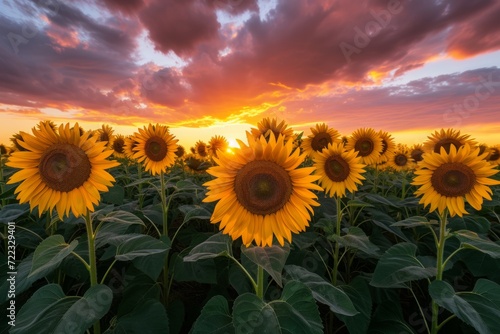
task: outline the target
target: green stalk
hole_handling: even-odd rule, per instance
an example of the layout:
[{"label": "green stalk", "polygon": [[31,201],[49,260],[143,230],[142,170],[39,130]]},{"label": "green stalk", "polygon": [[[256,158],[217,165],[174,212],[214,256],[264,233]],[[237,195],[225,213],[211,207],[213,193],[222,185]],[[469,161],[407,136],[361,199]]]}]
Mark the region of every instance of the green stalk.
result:
[{"label": "green stalk", "polygon": [[[95,235],[93,231],[92,222],[89,210],[87,210],[85,217],[86,228],[88,240],[89,262],[89,267],[90,281],[91,287],[92,287],[98,284],[97,277],[97,267],[95,249]],[[100,334],[100,322],[98,319],[93,326],[94,330],[94,334]]]},{"label": "green stalk", "polygon": [[[160,193],[162,208],[162,227],[163,225],[162,235],[168,237],[168,209],[165,190],[166,188],[165,183],[165,179],[163,169],[160,174]],[[169,286],[170,286],[169,282],[168,263],[168,255],[165,259],[163,271],[163,295],[164,305],[167,305],[169,297]]]},{"label": "green stalk", "polygon": [[[340,246],[338,241],[336,241],[335,244],[334,254],[333,261],[334,261],[332,273],[332,283],[335,287],[337,284],[337,279],[339,262],[339,256]],[[341,208],[341,198],[339,197],[335,197],[336,203],[336,209],[337,213],[336,226],[335,232],[338,238],[339,236],[340,238],[341,226],[342,213]]]},{"label": "green stalk", "polygon": [[264,294],[264,271],[262,267],[263,266],[258,265],[257,279],[256,294],[261,300],[263,300]]},{"label": "green stalk", "polygon": [[[439,233],[437,245],[437,258],[436,267],[437,269],[436,280],[441,282],[444,268],[443,263],[443,256],[446,238],[447,238],[446,230],[447,210],[446,210],[441,214],[439,214]],[[440,327],[438,323],[438,319],[439,305],[432,300],[432,321],[431,334],[437,334]]]}]

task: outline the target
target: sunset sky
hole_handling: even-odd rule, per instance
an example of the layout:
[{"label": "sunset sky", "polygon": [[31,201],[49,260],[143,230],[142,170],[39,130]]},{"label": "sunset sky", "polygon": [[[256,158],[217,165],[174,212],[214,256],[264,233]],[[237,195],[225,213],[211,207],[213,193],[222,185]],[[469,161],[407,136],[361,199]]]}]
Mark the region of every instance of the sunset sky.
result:
[{"label": "sunset sky", "polygon": [[198,140],[208,141],[214,134],[225,135],[232,143],[264,117],[275,117],[307,135],[316,123],[326,123],[346,136],[361,126],[390,131],[399,143],[423,142],[434,130],[456,128],[485,144],[500,144],[500,0],[358,0],[71,0],[2,0],[0,7],[0,143],[10,144],[9,137],[19,131],[28,131],[40,121],[50,119],[57,123],[78,121],[84,129],[97,129],[104,123],[115,128],[115,132],[128,135],[149,122],[167,124],[183,145],[190,147]]}]

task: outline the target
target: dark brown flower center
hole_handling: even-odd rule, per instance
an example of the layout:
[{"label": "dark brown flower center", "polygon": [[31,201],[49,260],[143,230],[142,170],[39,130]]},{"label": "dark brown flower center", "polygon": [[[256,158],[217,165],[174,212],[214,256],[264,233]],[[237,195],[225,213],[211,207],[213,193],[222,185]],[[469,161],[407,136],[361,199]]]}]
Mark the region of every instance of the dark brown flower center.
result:
[{"label": "dark brown flower center", "polygon": [[444,147],[446,152],[449,153],[451,145],[454,145],[457,150],[458,150],[458,148],[462,146],[462,144],[459,140],[452,138],[443,138],[436,143],[434,147],[434,152],[439,154],[440,152],[441,147]]},{"label": "dark brown flower center", "polygon": [[53,145],[45,151],[42,155],[39,166],[39,170],[40,176],[44,183],[50,188],[57,191],[68,192],[83,185],[89,179],[91,172],[91,164],[89,159],[85,152],[80,148],[74,145],[65,143],[59,143]]},{"label": "dark brown flower center", "polygon": [[113,149],[115,152],[123,154],[124,152],[124,147],[125,143],[123,139],[122,138],[118,138],[114,140],[113,145]]},{"label": "dark brown flower center", "polygon": [[407,165],[408,160],[405,154],[397,154],[394,159],[394,163],[398,166],[402,167]]},{"label": "dark brown flower center", "polygon": [[109,133],[106,131],[102,131],[99,136],[99,141],[109,141],[110,139]]},{"label": "dark brown flower center", "polygon": [[167,144],[164,139],[158,136],[152,136],[146,141],[145,146],[145,151],[146,155],[150,160],[155,161],[161,161],[166,157],[168,150]]},{"label": "dark brown flower center", "polygon": [[360,156],[364,157],[369,155],[373,152],[374,146],[374,145],[373,141],[369,138],[362,138],[358,140],[357,140],[355,144],[355,150],[357,151]]},{"label": "dark brown flower center", "polygon": [[179,145],[176,151],[176,156],[180,158],[181,157],[185,154],[185,150],[184,147],[180,146]]},{"label": "dark brown flower center", "polygon": [[314,151],[320,152],[330,144],[332,143],[332,141],[331,137],[328,133],[324,132],[320,132],[314,136],[311,142],[311,146]]},{"label": "dark brown flower center", "polygon": [[251,213],[259,215],[266,215],[274,213],[280,210],[289,201],[293,188],[291,179],[287,171],[282,167],[274,162],[257,160],[247,163],[244,167],[240,169],[235,179],[234,188],[237,198],[240,204]]},{"label": "dark brown flower center", "polygon": [[490,158],[489,156],[489,161],[495,161],[499,159],[500,157],[500,151],[496,148],[492,148],[491,151]]},{"label": "dark brown flower center", "polygon": [[329,179],[335,182],[341,182],[348,178],[350,172],[350,168],[348,163],[340,156],[331,156],[326,160],[324,168],[325,168],[325,172]]},{"label": "dark brown flower center", "polygon": [[7,149],[3,144],[1,145],[0,146],[0,154],[2,155],[6,155],[7,153]]},{"label": "dark brown flower center", "polygon": [[388,147],[387,143],[385,139],[382,139],[382,146],[381,155],[382,155],[386,152]]},{"label": "dark brown flower center", "polygon": [[441,196],[452,197],[456,197],[463,196],[471,191],[476,181],[476,176],[473,170],[469,167],[461,163],[452,163],[446,163],[438,167],[433,173],[431,179],[432,186]]},{"label": "dark brown flower center", "polygon": [[414,149],[411,153],[411,157],[415,162],[419,162],[419,161],[423,160],[422,154],[423,156],[424,151],[420,149]]},{"label": "dark brown flower center", "polygon": [[207,156],[206,145],[203,144],[199,144],[197,147],[197,153],[202,157],[203,157]]}]

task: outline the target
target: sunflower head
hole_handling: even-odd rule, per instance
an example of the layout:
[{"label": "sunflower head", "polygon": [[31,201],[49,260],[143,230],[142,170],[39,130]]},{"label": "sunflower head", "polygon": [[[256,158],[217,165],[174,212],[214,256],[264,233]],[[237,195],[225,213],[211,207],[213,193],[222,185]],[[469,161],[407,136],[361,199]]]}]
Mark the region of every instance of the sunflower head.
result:
[{"label": "sunflower head", "polygon": [[477,210],[481,209],[484,197],[490,200],[492,192],[489,186],[500,184],[500,181],[488,178],[498,172],[489,163],[484,160],[485,155],[479,155],[479,148],[473,150],[467,143],[457,149],[453,144],[448,153],[445,147],[441,147],[440,154],[429,152],[423,155],[423,159],[419,164],[412,185],[420,186],[414,194],[421,196],[420,203],[430,207],[431,212],[437,209],[442,214],[447,208],[451,216],[467,214],[464,204],[464,197],[470,205]]},{"label": "sunflower head", "polygon": [[312,206],[317,206],[316,195],[310,191],[322,189],[313,183],[319,177],[311,175],[314,167],[298,168],[305,158],[304,154],[300,154],[299,150],[294,150],[292,141],[285,142],[284,136],[279,135],[277,140],[272,133],[267,139],[263,136],[256,140],[249,139],[248,146],[239,140],[239,147],[232,154],[221,151],[215,161],[218,165],[208,169],[208,173],[217,178],[204,184],[209,190],[204,202],[218,201],[210,221],[214,224],[220,222],[220,229],[234,239],[241,237],[244,244],[248,246],[253,242],[259,246],[272,246],[274,236],[282,246],[285,240],[291,241],[291,235],[304,230],[308,226],[312,211]]},{"label": "sunflower head", "polygon": [[210,139],[209,144],[209,152],[211,156],[216,157],[217,157],[218,150],[219,151],[225,152],[228,148],[229,144],[225,137],[216,135]]},{"label": "sunflower head", "polygon": [[185,152],[185,150],[183,146],[179,145],[176,151],[176,154],[177,158],[182,158],[184,156]]},{"label": "sunflower head", "polygon": [[124,144],[123,148],[125,156],[129,159],[133,159],[133,155],[135,154],[134,149],[138,144],[138,142],[133,135],[132,136],[128,136],[124,138]]},{"label": "sunflower head", "polygon": [[4,144],[0,144],[0,156],[8,155],[10,151],[8,147],[7,148]]},{"label": "sunflower head", "polygon": [[113,151],[113,155],[118,158],[122,158],[126,156],[125,153],[125,137],[122,135],[116,135],[113,140],[112,147]]},{"label": "sunflower head", "polygon": [[378,159],[378,164],[380,164],[384,162],[387,162],[389,158],[393,155],[394,150],[396,149],[396,145],[394,140],[390,134],[388,132],[384,131],[379,131],[379,135],[382,140],[382,148],[380,152],[380,156]]},{"label": "sunflower head", "polygon": [[316,170],[316,174],[321,177],[318,181],[321,186],[330,197],[344,197],[347,190],[353,193],[357,190],[357,186],[365,179],[362,175],[365,171],[365,165],[361,163],[361,159],[353,149],[347,151],[341,142],[329,144],[329,145],[319,153],[315,155],[313,159]]},{"label": "sunflower head", "polygon": [[170,134],[167,126],[158,124],[154,125],[150,124],[142,129],[138,129],[139,133],[134,133],[133,138],[137,143],[132,149],[134,153],[132,158],[143,164],[146,171],[150,172],[153,175],[159,175],[174,163],[177,149],[177,144],[178,140],[172,135]]},{"label": "sunflower head", "polygon": [[388,166],[392,168],[397,171],[402,171],[409,170],[413,168],[414,168],[414,163],[412,159],[408,150],[403,147],[399,147],[401,148],[396,149],[389,158],[387,162]]},{"label": "sunflower head", "polygon": [[262,136],[268,141],[272,133],[276,139],[280,135],[284,136],[285,141],[292,139],[293,141],[293,129],[288,127],[288,126],[283,119],[279,124],[276,118],[271,119],[269,118],[264,118],[257,124],[257,128],[252,128],[251,132],[254,138],[257,139]]},{"label": "sunflower head", "polygon": [[21,133],[17,133],[13,135],[12,136],[10,139],[14,145],[15,149],[18,151],[23,151],[27,150],[19,143],[23,141],[23,137],[22,137]]},{"label": "sunflower head", "polygon": [[198,141],[197,141],[194,148],[195,152],[199,157],[204,158],[208,156],[208,148],[206,143],[200,140]]},{"label": "sunflower head", "polygon": [[43,127],[48,126],[53,129],[52,130],[57,132],[57,128],[56,124],[52,121],[51,120],[47,120],[45,121],[41,121],[37,126],[37,127],[39,130]]},{"label": "sunflower head", "polygon": [[439,154],[442,146],[446,152],[450,153],[450,147],[453,146],[457,149],[467,143],[471,146],[475,146],[475,141],[469,139],[470,135],[460,135],[460,130],[448,129],[446,130],[442,129],[439,131],[435,131],[435,133],[430,136],[428,136],[428,140],[424,143],[424,148],[425,152],[432,151]]},{"label": "sunflower head", "polygon": [[113,134],[114,131],[110,126],[103,124],[101,129],[98,129],[97,131],[98,141],[105,142],[106,142],[108,147],[111,147],[114,137]]},{"label": "sunflower head", "polygon": [[495,145],[497,146],[490,147],[490,153],[487,159],[491,164],[496,165],[500,165],[500,145]]},{"label": "sunflower head", "polygon": [[10,177],[8,184],[21,182],[15,191],[18,200],[22,203],[29,202],[31,210],[38,206],[40,216],[46,210],[52,211],[55,207],[61,219],[71,211],[76,217],[94,210],[94,205],[98,205],[100,198],[99,191],[107,191],[115,179],[104,170],[118,165],[115,161],[105,160],[113,152],[105,149],[105,143],[97,143],[95,137],[89,137],[88,133],[80,136],[78,124],[71,128],[69,124],[61,125],[56,132],[49,124],[40,123],[38,129],[33,128],[33,135],[22,132],[20,143],[26,151],[20,152],[14,152],[7,163],[8,166],[22,169]]},{"label": "sunflower head", "polygon": [[370,128],[362,128],[355,131],[348,140],[346,147],[347,150],[351,150],[354,149],[361,158],[361,162],[365,164],[375,164],[380,156],[380,152],[382,151],[382,139],[376,131]]},{"label": "sunflower head", "polygon": [[413,161],[413,162],[417,163],[423,159],[422,155],[425,153],[423,152],[425,152],[422,144],[416,144],[414,145],[413,145],[410,151],[410,155]]},{"label": "sunflower head", "polygon": [[330,144],[340,141],[340,135],[336,129],[330,128],[324,123],[320,124],[316,124],[315,128],[311,128],[311,135],[304,139],[302,143],[302,147],[307,154],[311,157],[316,153],[320,152]]}]

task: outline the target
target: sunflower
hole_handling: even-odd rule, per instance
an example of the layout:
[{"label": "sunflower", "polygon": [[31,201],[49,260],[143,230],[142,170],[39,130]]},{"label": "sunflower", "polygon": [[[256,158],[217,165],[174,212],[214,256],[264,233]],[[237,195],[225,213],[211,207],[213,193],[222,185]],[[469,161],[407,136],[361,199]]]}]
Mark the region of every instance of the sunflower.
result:
[{"label": "sunflower", "polygon": [[220,222],[220,228],[225,234],[229,234],[234,240],[241,237],[244,244],[248,247],[253,241],[258,246],[271,246],[275,236],[280,245],[284,246],[284,240],[291,242],[292,233],[298,233],[305,230],[309,223],[313,211],[312,206],[318,206],[317,197],[311,190],[323,190],[314,183],[320,176],[310,175],[315,167],[297,168],[307,157],[298,150],[294,150],[292,141],[285,142],[285,137],[280,134],[276,140],[273,132],[266,141],[264,135],[257,140],[249,140],[248,146],[239,140],[239,148],[235,149],[233,155],[226,152],[220,152],[218,158],[213,158],[218,165],[210,168],[207,172],[217,178],[204,184],[208,188],[207,197],[202,201],[207,202],[218,201],[211,218],[213,224]]},{"label": "sunflower", "polygon": [[134,136],[128,136],[124,138],[124,144],[123,148],[125,156],[130,159],[133,159],[133,155],[135,154],[134,149],[138,144],[138,142],[135,138]]},{"label": "sunflower", "polygon": [[500,165],[500,145],[496,145],[489,148],[490,153],[488,157],[487,161],[494,165]]},{"label": "sunflower", "polygon": [[199,155],[199,156],[203,158],[208,156],[208,151],[207,144],[204,142],[200,140],[196,142],[194,149],[195,153]]},{"label": "sunflower", "polygon": [[420,203],[426,206],[430,205],[431,212],[437,209],[441,215],[447,207],[451,216],[459,215],[460,216],[467,213],[464,206],[464,197],[471,206],[476,210],[480,210],[483,202],[483,198],[491,199],[492,190],[487,186],[500,184],[500,181],[488,178],[498,172],[494,167],[484,160],[484,155],[479,155],[479,148],[472,150],[469,144],[467,143],[457,149],[455,145],[451,145],[448,153],[445,147],[441,147],[440,155],[434,152],[424,154],[424,158],[419,164],[419,168],[415,173],[416,176],[412,184],[420,187],[415,192],[416,195],[421,196]]},{"label": "sunflower", "polygon": [[19,142],[25,151],[14,152],[7,163],[8,166],[21,169],[12,175],[9,180],[9,184],[21,182],[16,189],[17,199],[22,203],[29,202],[31,210],[38,206],[39,216],[48,209],[50,213],[55,207],[61,220],[64,215],[68,216],[70,211],[77,217],[89,211],[93,211],[100,200],[100,191],[107,191],[114,181],[114,177],[104,170],[119,165],[116,161],[105,160],[112,154],[112,150],[106,150],[105,143],[97,142],[95,137],[89,137],[88,132],[81,137],[78,124],[71,128],[68,124],[60,125],[56,132],[49,124],[41,123],[38,129],[32,128],[33,135],[22,132],[20,134],[22,138]]},{"label": "sunflower", "polygon": [[271,132],[277,138],[280,134],[284,136],[285,141],[287,141],[294,138],[294,134],[293,129],[288,127],[284,120],[278,123],[277,119],[264,118],[257,124],[257,128],[251,128],[251,132],[254,138],[257,139],[262,136],[269,140]]},{"label": "sunflower", "polygon": [[341,142],[330,144],[324,149],[316,154],[313,159],[316,170],[316,174],[321,178],[317,181],[331,197],[345,197],[346,190],[353,192],[357,190],[357,184],[361,184],[365,178],[360,174],[364,173],[365,165],[361,163],[361,159],[353,149],[347,151]]},{"label": "sunflower", "polygon": [[41,121],[37,126],[37,127],[40,131],[43,125],[49,126],[54,130],[52,131],[57,132],[57,128],[56,124],[52,121],[51,120],[47,120],[45,121]]},{"label": "sunflower", "polygon": [[414,167],[414,162],[413,162],[409,152],[406,148],[402,147],[399,147],[399,148],[395,150],[389,158],[387,162],[388,166],[392,168],[397,171],[403,171],[411,169]]},{"label": "sunflower", "polygon": [[21,133],[15,133],[10,139],[14,145],[14,148],[18,151],[26,151],[26,149],[19,143],[23,141],[23,137],[22,137]]},{"label": "sunflower", "polygon": [[385,131],[379,131],[379,135],[382,140],[382,148],[380,152],[380,156],[377,163],[380,164],[388,161],[389,158],[392,157],[394,151],[396,147],[395,141],[389,133]]},{"label": "sunflower", "polygon": [[186,166],[193,172],[203,172],[207,170],[211,165],[208,161],[201,159],[197,159],[194,155],[190,155],[186,157],[185,162]]},{"label": "sunflower", "polygon": [[442,129],[438,132],[436,130],[435,133],[430,136],[428,136],[429,140],[424,143],[424,152],[432,151],[439,154],[440,152],[440,148],[443,146],[448,154],[451,146],[455,146],[457,149],[467,143],[471,146],[475,146],[475,141],[469,139],[470,135],[460,135],[460,130],[448,129],[446,130]]},{"label": "sunflower", "polygon": [[0,144],[0,156],[8,155],[10,151],[8,147],[7,148],[4,144]]},{"label": "sunflower", "polygon": [[417,163],[422,160],[423,160],[422,154],[425,152],[422,144],[414,144],[411,149],[410,154],[411,157],[414,162]]},{"label": "sunflower", "polygon": [[177,144],[178,140],[172,135],[170,134],[167,126],[157,124],[155,125],[149,124],[149,126],[142,129],[138,129],[139,133],[134,133],[134,139],[138,143],[131,149],[134,153],[132,158],[143,164],[146,171],[149,171],[153,175],[159,175],[162,171],[165,172],[167,168],[175,162],[175,154],[177,150]]},{"label": "sunflower", "polygon": [[213,157],[217,157],[218,150],[219,151],[224,152],[228,149],[229,145],[229,144],[225,137],[216,135],[210,139],[209,144],[209,152]]},{"label": "sunflower", "polygon": [[101,129],[98,129],[97,131],[98,141],[105,142],[106,142],[107,146],[111,148],[111,144],[113,141],[114,136],[113,135],[114,130],[111,127],[107,125],[103,124]]},{"label": "sunflower", "polygon": [[311,135],[304,139],[301,146],[306,153],[312,158],[314,153],[319,153],[330,144],[340,141],[340,135],[338,131],[332,128],[330,128],[324,123],[320,124],[316,124],[315,128],[310,128],[311,132]]},{"label": "sunflower", "polygon": [[117,158],[123,158],[126,156],[124,146],[125,148],[125,139],[123,135],[116,135],[113,140],[112,147],[113,151],[113,155]]},{"label": "sunflower", "polygon": [[184,156],[185,152],[185,148],[183,146],[179,145],[177,148],[176,153],[175,153],[177,157],[178,158],[182,158]]},{"label": "sunflower", "polygon": [[487,144],[480,144],[476,146],[480,149],[479,154],[480,155],[484,154],[482,153],[487,153],[485,157],[486,160],[488,160],[491,153],[491,151]]},{"label": "sunflower", "polygon": [[382,140],[380,136],[374,130],[370,128],[362,128],[355,131],[348,140],[347,146],[345,146],[348,151],[354,149],[361,158],[361,162],[365,164],[375,164],[380,156],[380,152],[382,151]]}]

